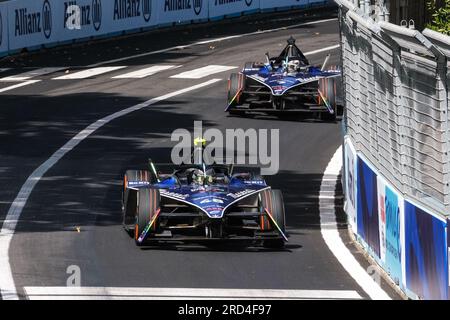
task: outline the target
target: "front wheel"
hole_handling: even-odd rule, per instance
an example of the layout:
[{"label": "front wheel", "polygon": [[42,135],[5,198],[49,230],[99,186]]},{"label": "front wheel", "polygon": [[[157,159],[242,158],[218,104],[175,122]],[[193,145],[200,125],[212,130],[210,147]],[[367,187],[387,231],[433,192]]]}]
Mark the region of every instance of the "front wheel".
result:
[{"label": "front wheel", "polygon": [[[157,213],[160,208],[160,197],[159,190],[155,189],[140,189],[137,194],[137,208],[135,228],[135,241],[138,246],[143,244],[138,240],[144,230],[147,226],[153,219]],[[155,221],[148,233],[154,233],[157,229],[158,225],[158,221]]]},{"label": "front wheel", "polygon": [[[263,213],[265,209],[267,209],[283,233],[285,233],[285,210],[283,198],[282,194],[280,190],[266,190],[261,193],[260,202],[262,213],[260,223],[260,227],[262,231],[267,230],[278,230],[278,229],[267,215]],[[276,239],[264,240],[263,246],[269,248],[283,248],[285,243],[283,238],[278,238]]]},{"label": "front wheel", "polygon": [[336,90],[336,84],[335,79],[331,78],[325,78],[320,80],[319,85],[319,89],[325,97],[327,100],[333,111],[333,114],[328,111],[321,114],[321,119],[327,121],[335,121],[337,117],[337,113]]}]

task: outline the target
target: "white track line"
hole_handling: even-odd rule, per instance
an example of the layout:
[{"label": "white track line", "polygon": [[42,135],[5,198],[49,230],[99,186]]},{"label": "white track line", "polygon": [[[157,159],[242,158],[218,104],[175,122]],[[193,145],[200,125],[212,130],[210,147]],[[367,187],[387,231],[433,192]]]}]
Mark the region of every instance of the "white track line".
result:
[{"label": "white track line", "polygon": [[199,68],[189,71],[184,72],[170,77],[170,78],[181,79],[199,79],[215,74],[227,71],[234,69],[236,69],[239,67],[229,66],[214,65],[210,65],[200,68]]},{"label": "white track line", "polygon": [[291,300],[304,299],[363,299],[356,291],[336,290],[284,290],[262,289],[226,289],[180,288],[145,288],[105,287],[25,287],[24,289],[27,299],[34,300],[55,300],[64,299],[75,300],[79,299],[86,300],[101,300],[118,299],[122,300],[129,299],[136,300],[140,299],[149,300],[180,300],[190,300],[203,299],[214,300],[231,299],[235,300],[244,299],[287,299]]},{"label": "white track line", "polygon": [[[327,246],[347,272],[368,295],[371,299],[380,300],[392,300],[387,294],[373,279],[359,263],[345,245],[342,240],[338,231],[335,210],[329,208],[328,201],[319,201],[320,219],[321,230],[322,236]],[[339,147],[330,161],[323,175],[325,176],[335,175],[337,184],[338,180],[338,176],[342,167],[342,147]],[[320,191],[329,189],[329,184],[322,183]]]},{"label": "white track line", "polygon": [[106,73],[126,68],[126,66],[117,66],[113,67],[104,67],[92,68],[85,70],[62,76],[54,78],[52,79],[55,80],[76,80],[85,79],[100,75]]},{"label": "white track line", "polygon": [[181,66],[179,65],[157,65],[138,70],[120,75],[111,78],[116,79],[142,79],[160,72],[172,69],[178,68]]},{"label": "white track line", "polygon": [[26,180],[12,204],[6,216],[0,231],[0,291],[2,299],[18,299],[17,293],[13,277],[9,260],[9,252],[10,244],[22,211],[27,202],[30,195],[36,185],[48,170],[54,166],[58,161],[85,139],[97,130],[106,124],[116,119],[147,107],[157,103],[213,84],[222,80],[220,79],[213,79],[203,83],[177,91],[152,99],[142,103],[117,112],[103,118],[93,123],[79,133],[58,150],[47,160],[36,169]]},{"label": "white track line", "polygon": [[38,76],[41,76],[49,74],[54,73],[63,69],[65,69],[61,67],[50,67],[46,68],[43,68],[25,72],[20,74],[6,77],[0,79],[0,81],[5,82],[21,81],[25,81]]},{"label": "white track line", "polygon": [[88,67],[95,67],[107,64],[115,63],[148,56],[163,53],[169,52],[175,50],[180,50],[196,46],[208,44],[217,42],[221,42],[233,39],[251,36],[291,29],[303,26],[319,24],[337,20],[337,18],[333,18],[327,19],[320,20],[297,24],[289,26],[272,29],[265,30],[225,37],[212,39],[203,41],[199,41],[194,43],[181,46],[176,46],[164,49],[144,53],[111,60],[104,61],[97,63],[89,65]]},{"label": "white track line", "polygon": [[335,45],[324,48],[319,49],[311,51],[304,53],[306,55],[311,55],[323,52],[325,51],[329,51],[335,49],[340,48],[340,44],[336,45]]},{"label": "white track line", "polygon": [[19,83],[14,85],[9,86],[4,88],[0,88],[0,93],[2,93],[15,89],[29,85],[34,84],[38,82],[40,82],[40,80],[27,80],[29,81]]}]

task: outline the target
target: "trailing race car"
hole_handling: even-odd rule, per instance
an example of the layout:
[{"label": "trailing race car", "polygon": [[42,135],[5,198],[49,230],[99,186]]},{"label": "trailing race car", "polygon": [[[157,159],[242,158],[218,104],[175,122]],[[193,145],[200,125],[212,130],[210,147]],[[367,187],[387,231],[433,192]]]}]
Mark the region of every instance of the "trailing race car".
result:
[{"label": "trailing race car", "polygon": [[337,111],[336,92],[336,79],[341,76],[341,72],[335,69],[325,70],[329,55],[321,67],[311,65],[307,59],[295,43],[295,39],[291,37],[287,45],[278,57],[272,58],[266,53],[266,63],[248,62],[240,73],[233,73],[229,79],[228,94],[228,105],[225,111],[231,114],[242,115],[248,113],[261,113],[270,114],[314,112],[320,115],[323,120],[335,120]]},{"label": "trailing race car", "polygon": [[[150,241],[185,241],[202,242],[210,240],[242,240],[261,243],[266,247],[275,248],[282,248],[287,240],[285,233],[285,215],[283,199],[281,191],[271,189],[260,175],[249,173],[233,173],[233,165],[206,165],[205,163],[179,166],[172,173],[166,174],[158,173],[153,163],[149,159],[149,170],[128,170],[124,177],[122,204],[123,214],[123,222],[125,229],[132,233],[138,246]],[[196,149],[202,150],[206,141],[196,139]]]}]

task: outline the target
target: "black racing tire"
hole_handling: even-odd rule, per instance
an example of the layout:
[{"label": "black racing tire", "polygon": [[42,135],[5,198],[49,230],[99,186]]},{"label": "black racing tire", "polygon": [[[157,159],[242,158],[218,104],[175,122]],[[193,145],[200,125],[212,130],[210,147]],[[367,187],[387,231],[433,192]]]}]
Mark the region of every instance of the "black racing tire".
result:
[{"label": "black racing tire", "polygon": [[[136,221],[135,224],[134,236],[136,245],[138,246],[143,245],[137,241],[141,233],[145,228],[152,220],[155,216],[160,208],[160,194],[158,189],[147,188],[145,189],[140,189],[138,192]],[[151,232],[155,233],[158,228],[158,221],[156,221],[152,227]]]},{"label": "black racing tire", "polygon": [[[268,209],[272,216],[279,226],[283,233],[285,233],[285,210],[283,198],[281,190],[269,190],[262,191],[260,199],[261,199],[260,205],[264,208]],[[269,217],[266,214],[262,214],[260,221],[260,226],[262,231],[271,230],[269,231],[278,230]],[[285,242],[280,234],[280,238],[265,240],[264,239],[263,246],[267,248],[275,248],[273,249],[283,248]]]},{"label": "black racing tire", "polygon": [[122,201],[123,223],[127,230],[129,225],[134,225],[136,213],[136,191],[127,189],[128,181],[144,181],[151,182],[151,173],[146,170],[127,170],[124,176],[123,180]]},{"label": "black racing tire", "polygon": [[240,75],[236,73],[231,73],[229,81],[230,81],[229,85],[228,96],[228,105],[231,107],[238,105],[237,101],[235,100],[237,99],[233,100],[235,98],[239,91],[239,81]]},{"label": "black racing tire", "polygon": [[334,111],[334,113],[332,114],[326,111],[321,114],[321,119],[327,121],[336,121],[338,109],[337,107],[336,92],[336,82],[334,78],[324,78],[326,79],[321,79],[321,81],[319,81],[319,88],[324,95],[325,96],[332,107]]},{"label": "black racing tire", "polygon": [[228,110],[227,110],[230,115],[236,115],[241,116],[245,115],[245,110],[239,110],[238,106],[242,105],[242,93],[238,100],[235,98],[239,92],[240,88],[245,88],[245,76],[237,73],[231,73],[228,94]]}]

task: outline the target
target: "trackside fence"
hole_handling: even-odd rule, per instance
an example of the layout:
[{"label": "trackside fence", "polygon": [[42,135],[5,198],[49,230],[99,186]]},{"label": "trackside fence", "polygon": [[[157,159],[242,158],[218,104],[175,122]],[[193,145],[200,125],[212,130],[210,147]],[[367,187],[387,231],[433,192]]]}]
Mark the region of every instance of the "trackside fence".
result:
[{"label": "trackside fence", "polygon": [[[11,0],[4,2],[0,2],[0,57],[19,52],[23,49],[33,50],[41,48],[67,44],[101,38],[111,37],[127,33],[135,33],[160,28],[219,20],[244,15],[270,11],[280,11],[292,9],[310,8],[322,6],[335,6],[332,0],[239,0],[235,1],[219,0],[188,0],[184,1],[170,0],[139,0],[133,1],[115,0]],[[73,5],[77,6],[80,10],[76,10]]]},{"label": "trackside fence", "polygon": [[345,208],[352,231],[367,251],[409,297],[415,299],[449,299],[449,272],[448,253],[450,249],[450,239],[447,229],[450,205],[450,189],[449,132],[450,37],[427,29],[422,32],[382,21],[376,22],[353,3],[345,0],[335,0],[339,6],[339,10],[345,107],[344,132],[344,169]]}]

